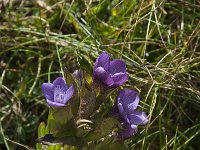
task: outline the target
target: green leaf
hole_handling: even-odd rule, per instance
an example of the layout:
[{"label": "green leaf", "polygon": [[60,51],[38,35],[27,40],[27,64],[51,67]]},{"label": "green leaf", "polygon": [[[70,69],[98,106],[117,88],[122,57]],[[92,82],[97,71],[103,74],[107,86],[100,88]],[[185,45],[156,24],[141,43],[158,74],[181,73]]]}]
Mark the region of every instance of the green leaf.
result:
[{"label": "green leaf", "polygon": [[94,150],[106,150],[104,149],[111,150],[127,150],[127,149],[124,144],[123,140],[118,140],[115,136],[111,136],[111,137],[106,138],[95,146]]},{"label": "green leaf", "polygon": [[88,90],[92,91],[92,86],[91,88],[92,84],[92,77],[84,71],[82,70],[77,70],[75,71],[74,71],[73,75],[74,79],[76,82],[80,90],[83,86],[84,87],[88,89]]},{"label": "green leaf", "polygon": [[38,137],[41,137],[48,133],[48,128],[47,130],[46,126],[44,122],[41,122],[38,128]]},{"label": "green leaf", "polygon": [[79,94],[78,87],[77,83],[78,84],[75,80],[76,80],[72,75],[67,69],[68,68],[64,68],[65,78],[65,79],[69,86],[72,84],[73,84],[74,88],[74,92],[73,96],[69,101],[70,106],[72,111],[72,113],[74,117],[77,116],[78,110],[80,103]]},{"label": "green leaf", "polygon": [[76,70],[73,74],[74,78],[75,79],[80,90],[79,93],[80,100],[80,104],[78,114],[79,119],[87,119],[91,114],[94,110],[95,105],[96,101],[96,96],[95,91],[93,91],[91,86],[92,82],[92,77],[89,75],[84,71],[80,70]]},{"label": "green leaf", "polygon": [[80,92],[80,101],[79,116],[81,118],[87,119],[93,112],[95,107],[96,100],[96,96],[94,91],[91,91],[86,88],[83,87]]},{"label": "green leaf", "polygon": [[52,145],[48,146],[48,150],[61,150],[61,149],[63,145],[64,144],[55,144],[57,145]]},{"label": "green leaf", "polygon": [[84,80],[85,80],[87,84],[91,86],[93,80],[91,76],[84,71],[83,74]]},{"label": "green leaf", "polygon": [[48,122],[48,126],[50,133],[54,135],[55,136],[73,135],[75,135],[76,134],[75,125],[73,118],[72,113],[68,104],[66,107],[52,108],[51,107],[49,111]]},{"label": "green leaf", "polygon": [[104,94],[100,94],[97,98],[96,104],[95,105],[95,109],[98,110],[100,106],[106,99],[108,97],[113,93],[119,89],[117,88],[112,88],[110,89],[109,89],[104,92],[102,93]]},{"label": "green leaf", "polygon": [[[38,128],[38,138],[42,137],[49,132],[48,131],[48,130],[44,122],[41,122]],[[42,144],[38,143],[36,145],[37,150],[42,150]]]},{"label": "green leaf", "polygon": [[92,141],[97,140],[106,136],[113,131],[113,129],[117,127],[120,124],[116,118],[112,118],[111,117],[103,119],[98,119],[94,124],[95,127],[94,130],[93,130],[88,134],[86,138],[87,138],[88,141]]},{"label": "green leaf", "polygon": [[44,136],[36,140],[38,141],[36,142],[40,142],[46,145],[51,145],[64,144],[68,145],[81,147],[84,143],[84,140],[82,138],[74,136],[67,136],[59,137],[55,137],[51,134],[48,134]]}]

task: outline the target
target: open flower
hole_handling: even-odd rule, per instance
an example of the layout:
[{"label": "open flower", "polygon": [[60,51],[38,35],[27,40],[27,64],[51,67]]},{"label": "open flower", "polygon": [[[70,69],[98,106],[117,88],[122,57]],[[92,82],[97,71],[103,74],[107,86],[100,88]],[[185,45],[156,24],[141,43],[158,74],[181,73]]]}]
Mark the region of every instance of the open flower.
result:
[{"label": "open flower", "polygon": [[53,81],[53,85],[52,83],[43,83],[42,86],[42,90],[43,94],[45,97],[49,106],[53,106],[57,107],[66,106],[66,104],[71,97],[72,97],[74,92],[74,88],[72,84],[68,89],[68,86],[66,82],[62,77],[58,77]]},{"label": "open flower", "polygon": [[94,82],[98,82],[102,83],[107,86],[119,86],[121,85],[128,80],[128,76],[126,72],[126,67],[125,63],[121,60],[116,60],[110,61],[110,56],[105,52],[103,52],[97,59],[95,63],[94,68],[93,76]]},{"label": "open flower", "polygon": [[120,90],[117,97],[117,104],[119,113],[123,121],[122,124],[123,127],[124,125],[125,130],[123,130],[118,134],[122,137],[128,138],[129,137],[133,135],[137,132],[137,126],[139,125],[143,125],[147,123],[148,121],[148,120],[147,116],[145,112],[137,111],[136,110],[137,107],[139,103],[139,96],[135,91],[128,89],[123,89],[125,90]]}]

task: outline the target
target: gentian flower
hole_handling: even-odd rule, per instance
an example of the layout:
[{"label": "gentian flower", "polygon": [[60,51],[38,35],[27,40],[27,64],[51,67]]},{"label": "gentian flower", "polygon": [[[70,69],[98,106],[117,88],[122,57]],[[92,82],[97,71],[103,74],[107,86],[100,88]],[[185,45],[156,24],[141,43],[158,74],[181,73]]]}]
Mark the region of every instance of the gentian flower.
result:
[{"label": "gentian flower", "polygon": [[97,59],[94,66],[93,78],[94,82],[97,82],[104,83],[102,84],[110,87],[111,86],[119,86],[121,85],[128,80],[128,76],[126,72],[126,67],[125,63],[121,60],[116,60],[110,61],[110,56],[105,52],[103,52]]},{"label": "gentian flower", "polygon": [[128,138],[136,134],[137,132],[137,125],[130,124],[126,122],[122,122],[121,125],[123,126],[124,130],[121,131],[117,134],[120,139]]},{"label": "gentian flower", "polygon": [[117,105],[119,113],[123,121],[122,120],[122,125],[125,129],[126,130],[122,130],[119,134],[119,136],[124,138],[128,138],[133,135],[137,132],[137,126],[146,124],[149,121],[145,112],[137,111],[136,109],[139,103],[139,96],[135,91],[128,89],[123,89],[125,90],[120,90],[117,97]]},{"label": "gentian flower", "polygon": [[74,91],[74,88],[72,84],[68,89],[68,86],[66,82],[63,77],[58,77],[53,81],[53,85],[52,83],[43,83],[42,85],[42,89],[43,95],[44,95],[49,106],[59,107],[64,106],[66,106],[66,104],[73,95]]}]

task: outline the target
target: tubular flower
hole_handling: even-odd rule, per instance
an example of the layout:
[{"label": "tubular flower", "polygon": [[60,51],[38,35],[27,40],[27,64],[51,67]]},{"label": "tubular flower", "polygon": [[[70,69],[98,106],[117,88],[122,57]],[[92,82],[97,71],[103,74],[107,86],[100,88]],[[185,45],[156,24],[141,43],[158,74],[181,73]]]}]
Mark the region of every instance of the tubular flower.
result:
[{"label": "tubular flower", "polygon": [[128,138],[133,135],[137,132],[137,126],[146,124],[149,121],[145,112],[137,111],[136,110],[137,107],[139,103],[139,96],[135,91],[128,89],[123,89],[125,90],[120,90],[117,97],[117,104],[119,113],[122,119],[123,120],[122,125],[125,129],[126,130],[122,130],[119,134],[120,137],[124,138]]},{"label": "tubular flower", "polygon": [[66,82],[62,77],[58,77],[52,82],[54,83],[43,83],[42,85],[42,89],[43,95],[44,95],[49,106],[59,107],[64,106],[66,106],[66,104],[73,95],[74,91],[74,88],[72,84],[68,89],[68,86]]},{"label": "tubular flower", "polygon": [[119,86],[121,85],[128,80],[128,76],[126,72],[126,67],[125,63],[121,60],[116,60],[110,61],[110,56],[105,52],[103,52],[97,59],[95,63],[94,68],[93,76],[94,82],[98,82],[102,83],[107,86]]}]

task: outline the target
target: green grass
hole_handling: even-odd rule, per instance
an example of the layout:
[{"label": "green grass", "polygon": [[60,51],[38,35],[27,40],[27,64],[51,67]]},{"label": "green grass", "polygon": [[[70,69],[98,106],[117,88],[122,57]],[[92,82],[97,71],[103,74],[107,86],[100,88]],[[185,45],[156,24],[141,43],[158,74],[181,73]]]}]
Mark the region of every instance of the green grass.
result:
[{"label": "green grass", "polygon": [[81,68],[92,74],[93,64],[98,55],[105,50],[112,55],[113,59],[121,58],[126,62],[129,75],[129,81],[123,86],[134,89],[140,93],[141,101],[140,105],[142,110],[148,113],[150,122],[144,127],[140,127],[138,133],[126,142],[130,149],[148,149],[152,150],[159,149],[163,150],[172,149],[174,150],[183,149],[191,150],[198,149],[200,140],[200,57],[200,35],[200,3],[196,0],[156,0],[126,0],[122,1],[118,0],[68,1],[61,1],[47,0],[43,2],[39,0],[35,1],[14,0],[10,1],[3,0],[0,4],[0,71],[1,75],[0,80],[0,149],[28,149],[35,148],[35,140],[37,137],[37,128],[40,122],[47,120],[48,108],[42,95],[41,90],[41,83],[51,81],[62,74],[61,66],[66,67],[72,72],[76,69]]}]

